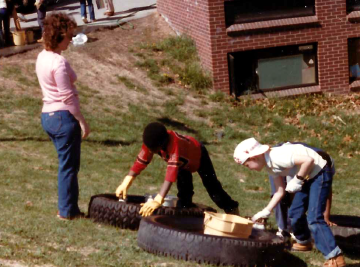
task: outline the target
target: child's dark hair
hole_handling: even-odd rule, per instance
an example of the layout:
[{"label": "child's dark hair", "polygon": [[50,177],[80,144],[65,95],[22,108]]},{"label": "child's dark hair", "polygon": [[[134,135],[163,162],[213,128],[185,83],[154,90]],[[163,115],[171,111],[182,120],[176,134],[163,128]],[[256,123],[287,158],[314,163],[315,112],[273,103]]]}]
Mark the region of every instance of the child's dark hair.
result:
[{"label": "child's dark hair", "polygon": [[155,149],[163,146],[168,139],[168,133],[166,127],[162,124],[158,122],[152,122],[145,127],[143,134],[143,141],[146,146],[150,149]]}]

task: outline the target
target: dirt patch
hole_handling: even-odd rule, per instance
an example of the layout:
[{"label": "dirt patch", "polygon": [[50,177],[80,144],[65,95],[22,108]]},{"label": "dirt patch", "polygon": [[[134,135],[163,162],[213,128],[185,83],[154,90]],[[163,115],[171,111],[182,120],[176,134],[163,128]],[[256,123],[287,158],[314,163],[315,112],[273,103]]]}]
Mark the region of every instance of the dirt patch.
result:
[{"label": "dirt patch", "polygon": [[[0,259],[0,266],[9,267],[27,267],[30,266],[16,261],[10,260],[4,260]],[[54,265],[47,264],[45,265],[32,265],[35,267],[54,267]]]},{"label": "dirt patch", "polygon": [[[176,82],[165,87],[172,92],[171,96],[164,90],[159,89],[147,75],[147,71],[137,67],[135,63],[141,59],[132,51],[135,46],[138,50],[141,44],[154,44],[160,40],[176,34],[159,14],[155,13],[147,17],[132,21],[133,29],[125,29],[118,27],[111,29],[102,29],[88,34],[89,41],[86,45],[75,47],[71,45],[63,54],[70,63],[78,76],[77,87],[80,92],[95,95],[90,100],[90,105],[83,106],[84,110],[91,109],[91,106],[100,104],[107,109],[118,109],[121,104],[121,112],[127,112],[128,104],[140,104],[145,108],[156,111],[153,106],[160,108],[165,102],[180,96],[184,98],[178,108],[192,119],[201,120],[205,119],[190,113],[190,110],[196,110],[196,108],[204,108],[200,98],[195,98],[189,93],[185,91],[189,90]],[[37,82],[35,71],[35,64],[38,53],[43,49],[39,48],[28,52],[2,59],[0,63],[0,69],[12,67],[19,70],[4,77],[1,88],[12,88],[12,93],[32,96],[41,99],[41,91]],[[129,89],[124,83],[120,81],[118,77],[125,77],[135,84],[135,89]],[[115,94],[117,98],[121,97],[121,101],[110,101]],[[210,109],[212,104],[207,102],[205,109]],[[163,57],[160,52],[152,56]],[[19,79],[23,82],[19,88]],[[136,89],[142,87],[142,91]],[[104,97],[108,101],[102,101]]]}]

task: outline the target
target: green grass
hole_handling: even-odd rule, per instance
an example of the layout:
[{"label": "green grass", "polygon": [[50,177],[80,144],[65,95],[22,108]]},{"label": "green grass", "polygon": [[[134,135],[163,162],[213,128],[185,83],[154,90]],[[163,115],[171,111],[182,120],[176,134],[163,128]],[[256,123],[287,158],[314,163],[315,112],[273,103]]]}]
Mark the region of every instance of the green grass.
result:
[{"label": "green grass", "polygon": [[146,88],[145,88],[137,83],[137,82],[125,76],[117,76],[118,80],[125,85],[128,89],[138,91],[143,93],[146,94],[147,92]]},{"label": "green grass", "polygon": [[[264,207],[269,200],[270,191],[266,173],[252,172],[236,164],[232,158],[234,147],[244,139],[254,135],[259,141],[273,145],[286,140],[301,141],[326,149],[336,160],[337,172],[333,184],[333,213],[360,216],[360,186],[358,182],[360,151],[359,137],[360,121],[355,110],[360,104],[360,96],[356,94],[349,96],[332,96],[312,95],[293,98],[259,100],[241,99],[237,101],[222,93],[191,88],[159,87],[160,91],[167,95],[159,102],[153,101],[149,110],[142,104],[128,104],[127,113],[123,111],[122,96],[106,95],[99,90],[86,86],[86,81],[79,80],[77,84],[83,110],[92,130],[91,136],[82,143],[81,169],[79,174],[80,194],[79,203],[82,210],[86,212],[91,195],[114,191],[132,165],[141,147],[141,133],[146,124],[153,121],[163,121],[168,128],[193,136],[205,143],[209,151],[219,179],[227,192],[240,203],[240,213],[245,216],[251,216]],[[0,69],[0,77],[18,82],[16,89],[27,88],[26,93],[20,93],[13,88],[6,88],[0,85],[0,188],[1,192],[0,219],[0,259],[19,262],[26,266],[128,266],[195,266],[193,262],[180,261],[147,253],[137,246],[136,232],[97,224],[89,220],[61,222],[56,219],[57,203],[57,157],[53,145],[42,129],[40,124],[41,98],[37,84],[24,82],[35,77],[30,68],[23,74],[19,65]],[[156,75],[161,75],[163,67],[170,63],[182,70],[187,62],[195,56],[188,40],[174,38],[156,43],[150,47],[152,52],[164,51],[164,58],[148,58],[137,65]],[[165,176],[166,164],[157,156],[132,185],[129,194],[157,193]],[[324,258],[315,250],[310,253],[292,253],[297,260],[287,262],[287,266],[321,266]],[[194,201],[217,208],[204,189],[199,176],[194,174]],[[124,84],[127,90],[136,90],[145,100],[148,95],[145,89],[140,89],[138,82],[125,76],[118,76],[118,82]],[[200,105],[186,107],[187,111],[192,112],[193,118],[184,112],[188,94],[199,100]],[[345,257],[351,267],[360,264],[359,258]],[[197,76],[187,75],[188,84],[198,84]],[[276,227],[273,215],[270,220],[273,231]],[[112,108],[103,108],[102,103],[111,103]],[[170,194],[176,195],[176,186],[172,187]],[[217,136],[219,132],[223,133],[222,139]],[[174,60],[165,60],[168,55]],[[193,56],[184,56],[185,52]]]},{"label": "green grass", "polygon": [[[157,43],[142,43],[138,45],[138,49],[158,53],[164,54],[167,56],[159,60],[153,57],[149,54],[146,56],[142,53],[133,50],[134,55],[144,60],[138,61],[136,65],[146,70],[149,78],[156,82],[156,86],[163,86],[172,83],[176,80],[173,76],[178,77],[179,82],[197,92],[203,93],[212,86],[212,82],[210,74],[205,72],[200,65],[195,44],[188,36],[179,36],[175,37],[169,37]],[[174,74],[172,75],[166,73],[160,74],[162,68],[167,68]]]}]

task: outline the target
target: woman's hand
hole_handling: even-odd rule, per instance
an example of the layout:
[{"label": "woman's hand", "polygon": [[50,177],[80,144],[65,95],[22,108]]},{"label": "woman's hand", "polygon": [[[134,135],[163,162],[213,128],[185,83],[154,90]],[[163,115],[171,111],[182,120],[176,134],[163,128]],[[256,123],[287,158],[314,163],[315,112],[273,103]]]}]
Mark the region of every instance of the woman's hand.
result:
[{"label": "woman's hand", "polygon": [[90,133],[90,128],[81,112],[80,112],[72,114],[74,115],[74,116],[78,121],[80,125],[82,133],[82,138],[85,139]]},{"label": "woman's hand", "polygon": [[82,132],[82,138],[85,139],[90,133],[90,128],[86,121],[85,120],[81,120],[83,121],[80,121],[80,125]]}]

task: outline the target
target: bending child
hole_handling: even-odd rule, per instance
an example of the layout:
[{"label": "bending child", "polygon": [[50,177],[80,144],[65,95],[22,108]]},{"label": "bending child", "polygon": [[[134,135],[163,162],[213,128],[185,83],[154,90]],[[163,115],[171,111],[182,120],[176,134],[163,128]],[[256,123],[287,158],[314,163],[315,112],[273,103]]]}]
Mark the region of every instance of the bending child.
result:
[{"label": "bending child", "polygon": [[[289,237],[292,232],[290,225],[290,220],[288,216],[288,210],[291,205],[292,200],[295,194],[292,193],[286,192],[285,195],[276,207],[274,208],[276,221],[278,226],[278,230],[277,235],[285,240]],[[336,225],[330,221],[330,214],[332,198],[332,190],[331,188],[327,199],[325,212],[324,213],[324,219],[326,223],[330,226]],[[310,146],[308,144],[299,142],[290,142],[293,144],[301,144],[319,153],[326,153],[322,149]],[[271,198],[276,191],[274,181],[274,177],[271,175],[269,175],[269,179],[271,187]],[[333,160],[330,156],[331,164],[331,173],[333,177],[335,174],[335,165]],[[291,177],[284,177],[285,188],[288,180],[291,180]],[[285,143],[281,143],[273,147],[279,147]]]},{"label": "bending child", "polygon": [[217,177],[207,150],[202,144],[192,137],[182,135],[170,130],[168,131],[164,125],[155,121],[146,126],[143,133],[143,144],[140,152],[134,164],[120,186],[116,189],[116,195],[125,199],[128,190],[132,182],[141,171],[145,169],[152,159],[154,154],[157,154],[167,162],[167,168],[165,180],[160,190],[155,199],[144,204],[140,210],[141,216],[149,216],[159,207],[163,204],[164,199],[171,187],[172,183],[177,182],[178,196],[177,207],[193,207],[192,198],[194,193],[193,188],[192,173],[198,172],[209,195],[219,208],[223,209],[227,213],[238,214],[238,202],[234,201],[223,189]]},{"label": "bending child", "polygon": [[[338,267],[342,267],[346,265],[342,252],[336,244],[335,239],[329,227],[325,221],[323,213],[326,207],[326,203],[331,187],[333,174],[331,169],[332,163],[330,156],[324,152],[316,152],[312,149],[300,144],[296,144],[286,143],[279,147],[275,147],[271,148],[267,145],[262,145],[253,138],[249,138],[240,143],[236,148],[234,154],[234,158],[237,163],[245,166],[252,170],[261,171],[264,167],[270,176],[274,177],[275,192],[272,198],[266,207],[261,211],[255,214],[251,220],[255,221],[260,218],[268,218],[271,212],[282,199],[285,195],[285,191],[291,193],[295,193],[292,203],[289,209],[289,216],[292,228],[296,241],[293,245],[293,250],[302,251],[312,250],[311,235],[312,234],[317,248],[324,256],[326,260],[323,266]],[[284,177],[291,177],[285,188]]]}]

